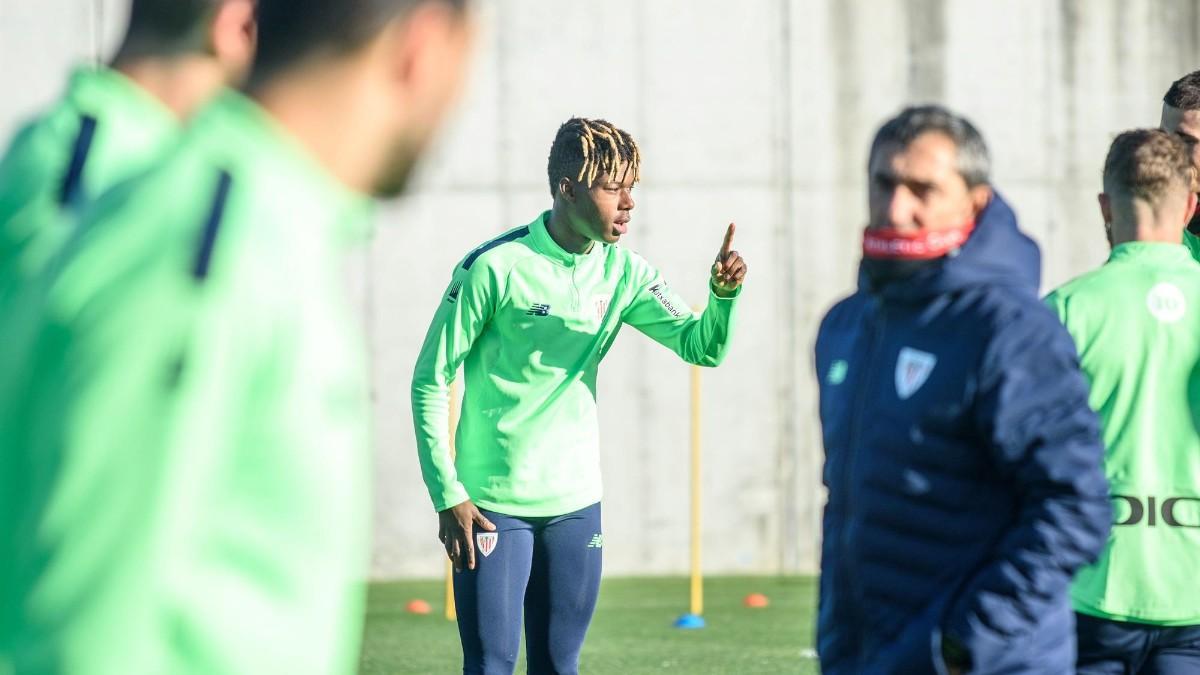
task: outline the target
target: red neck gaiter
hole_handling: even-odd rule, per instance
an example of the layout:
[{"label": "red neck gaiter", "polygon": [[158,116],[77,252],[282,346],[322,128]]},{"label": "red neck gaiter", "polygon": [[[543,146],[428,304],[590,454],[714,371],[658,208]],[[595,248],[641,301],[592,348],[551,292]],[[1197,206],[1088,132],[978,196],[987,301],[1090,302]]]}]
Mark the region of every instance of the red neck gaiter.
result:
[{"label": "red neck gaiter", "polygon": [[912,233],[902,233],[892,228],[864,230],[863,253],[865,258],[888,260],[930,260],[942,257],[963,245],[972,233],[975,224],[972,220],[959,227],[935,231],[922,229]]}]

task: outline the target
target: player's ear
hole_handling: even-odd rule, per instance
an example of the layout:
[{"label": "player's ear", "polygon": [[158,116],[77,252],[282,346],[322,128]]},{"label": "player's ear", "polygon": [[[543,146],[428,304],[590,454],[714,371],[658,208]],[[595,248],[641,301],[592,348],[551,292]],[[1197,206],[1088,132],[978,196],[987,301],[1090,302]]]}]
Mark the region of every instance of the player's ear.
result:
[{"label": "player's ear", "polygon": [[567,177],[560,178],[558,185],[558,194],[568,201],[573,203],[575,200],[575,190],[573,182]]},{"label": "player's ear", "polygon": [[1097,199],[1100,209],[1105,231],[1106,241],[1112,249],[1115,244],[1113,236],[1112,223],[1112,210],[1110,197],[1106,193],[1102,192],[1097,195]]},{"label": "player's ear", "polygon": [[969,194],[974,212],[976,217],[985,209],[992,199],[993,192],[989,185],[978,185],[969,189]]},{"label": "player's ear", "polygon": [[394,17],[383,35],[386,42],[382,52],[388,55],[395,78],[410,95],[418,98],[437,88],[452,75],[447,67],[447,62],[456,45],[464,48],[470,44],[473,23],[464,19],[447,3],[422,2],[412,3],[415,7],[406,14]]},{"label": "player's ear", "polygon": [[229,80],[234,83],[240,82],[249,68],[254,54],[257,38],[257,27],[255,17],[255,3],[251,0],[228,0],[220,4],[209,28],[209,48],[228,74]]},{"label": "player's ear", "polygon": [[1097,199],[1104,224],[1105,224],[1106,228],[1111,228],[1112,220],[1112,210],[1110,196],[1102,192],[1097,195]]}]

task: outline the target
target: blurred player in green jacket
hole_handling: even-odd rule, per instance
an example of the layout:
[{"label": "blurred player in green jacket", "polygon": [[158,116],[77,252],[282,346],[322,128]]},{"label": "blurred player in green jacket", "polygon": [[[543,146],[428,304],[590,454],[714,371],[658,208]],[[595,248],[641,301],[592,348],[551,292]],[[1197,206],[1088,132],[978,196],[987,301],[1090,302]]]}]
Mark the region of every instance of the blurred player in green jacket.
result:
[{"label": "blurred player in green jacket", "polygon": [[22,673],[350,673],[357,663],[369,545],[369,411],[362,340],[343,292],[342,255],[369,231],[369,197],[398,195],[459,88],[474,27],[463,0],[263,0],[258,3],[259,44],[246,95],[228,92],[196,114],[180,142],[146,173],[108,192],[89,209],[53,271],[48,269],[31,379],[15,424],[2,430],[2,473],[20,477],[14,490],[0,494],[0,604],[9,616],[0,628],[0,664]]}]

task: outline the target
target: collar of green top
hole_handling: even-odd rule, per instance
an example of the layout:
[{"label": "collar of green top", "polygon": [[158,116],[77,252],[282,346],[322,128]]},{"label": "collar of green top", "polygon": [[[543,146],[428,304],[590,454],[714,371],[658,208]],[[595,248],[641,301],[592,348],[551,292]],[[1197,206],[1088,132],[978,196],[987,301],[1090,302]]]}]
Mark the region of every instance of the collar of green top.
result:
[{"label": "collar of green top", "polygon": [[1141,260],[1149,260],[1166,263],[1183,263],[1192,261],[1190,253],[1185,245],[1162,242],[1150,242],[1134,241],[1120,244],[1113,249],[1109,259],[1111,261],[1136,259]]},{"label": "collar of green top", "polygon": [[595,242],[588,252],[583,254],[575,254],[567,251],[556,243],[548,230],[548,224],[551,215],[551,211],[546,211],[528,225],[536,248],[542,254],[568,267],[580,264],[590,259],[602,257],[602,252],[609,245],[601,242]]}]

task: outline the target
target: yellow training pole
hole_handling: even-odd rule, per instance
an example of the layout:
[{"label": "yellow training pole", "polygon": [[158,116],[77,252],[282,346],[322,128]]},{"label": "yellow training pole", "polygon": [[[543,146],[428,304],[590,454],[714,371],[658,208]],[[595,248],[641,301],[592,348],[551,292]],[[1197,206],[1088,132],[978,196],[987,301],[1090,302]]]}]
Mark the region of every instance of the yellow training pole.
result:
[{"label": "yellow training pole", "polygon": [[[451,382],[450,386],[449,407],[449,437],[452,461],[456,452],[455,437],[459,414],[457,382]],[[456,621],[457,617],[453,588],[453,567],[451,561],[447,558],[445,566],[445,618],[450,621]]]},{"label": "yellow training pole", "polygon": [[445,568],[445,618],[449,621],[456,621],[457,617],[453,589],[453,570],[452,563],[447,557]]},{"label": "yellow training pole", "polygon": [[[690,581],[690,611],[677,619],[674,624],[677,629],[700,629],[705,627],[705,622],[702,617],[703,607],[703,583],[701,553],[702,549],[702,512],[701,508],[702,488],[701,474],[702,424],[702,412],[701,367],[693,365],[690,370]],[[696,308],[695,312],[703,311]]]},{"label": "yellow training pole", "polygon": [[691,429],[690,433],[691,457],[691,594],[690,610],[693,615],[701,616],[703,612],[703,580],[701,564],[702,514],[701,505],[701,434],[702,430],[701,419],[701,367],[691,366]]}]

